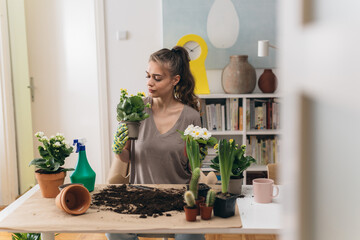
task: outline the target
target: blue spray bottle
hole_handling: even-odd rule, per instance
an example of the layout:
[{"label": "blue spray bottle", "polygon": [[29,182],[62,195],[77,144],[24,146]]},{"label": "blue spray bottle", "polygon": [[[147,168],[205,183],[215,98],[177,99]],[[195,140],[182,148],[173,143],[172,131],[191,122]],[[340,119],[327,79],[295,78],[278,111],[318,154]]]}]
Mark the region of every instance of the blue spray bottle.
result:
[{"label": "blue spray bottle", "polygon": [[79,153],[78,161],[76,167],[75,171],[71,174],[70,178],[72,183],[82,183],[88,190],[90,192],[94,190],[96,174],[90,166],[86,156],[85,145],[86,138],[80,138],[74,140],[73,145],[77,145],[76,149],[76,153]]}]

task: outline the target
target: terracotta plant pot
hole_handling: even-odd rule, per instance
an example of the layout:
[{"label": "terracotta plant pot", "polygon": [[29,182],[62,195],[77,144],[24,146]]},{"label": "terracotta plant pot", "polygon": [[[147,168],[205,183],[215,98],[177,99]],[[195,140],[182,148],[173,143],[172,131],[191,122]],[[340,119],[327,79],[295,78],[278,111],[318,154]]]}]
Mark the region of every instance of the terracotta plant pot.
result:
[{"label": "terracotta plant pot", "polygon": [[211,219],[213,207],[212,206],[208,207],[205,203],[201,203],[200,206],[200,211],[201,219],[203,220],[207,220]]},{"label": "terracotta plant pot", "polygon": [[128,128],[128,135],[129,139],[136,140],[138,139],[139,132],[140,122],[129,122],[127,121],[125,122]]},{"label": "terracotta plant pot", "polygon": [[62,188],[62,189],[56,198],[56,204],[58,208],[66,212],[67,213],[74,215],[79,215],[85,213],[89,207],[91,202],[91,197],[89,191],[81,184],[70,184]]},{"label": "terracotta plant pot", "polygon": [[198,196],[198,199],[196,199],[195,203],[196,201],[197,215],[200,215],[200,204],[205,202],[205,197],[200,196]]},{"label": "terracotta plant pot", "polygon": [[184,206],[185,216],[187,221],[196,221],[197,213],[197,208],[189,208],[186,206]]},{"label": "terracotta plant pot", "polygon": [[64,179],[66,174],[66,172],[52,173],[47,174],[43,173],[35,172],[35,176],[40,187],[41,193],[44,198],[54,198],[58,195],[60,191],[59,191],[58,187],[64,183]]}]

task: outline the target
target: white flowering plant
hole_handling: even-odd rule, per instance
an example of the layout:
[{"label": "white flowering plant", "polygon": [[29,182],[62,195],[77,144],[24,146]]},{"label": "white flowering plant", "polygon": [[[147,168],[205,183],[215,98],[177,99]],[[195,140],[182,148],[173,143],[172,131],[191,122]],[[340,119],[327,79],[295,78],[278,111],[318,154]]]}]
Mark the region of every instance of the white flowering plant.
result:
[{"label": "white flowering plant", "polygon": [[56,136],[52,136],[49,138],[45,136],[43,132],[38,132],[34,135],[38,138],[38,141],[44,145],[38,147],[39,152],[42,158],[37,158],[31,161],[28,166],[35,165],[35,167],[41,170],[41,173],[52,173],[66,171],[73,171],[73,168],[61,168],[65,163],[65,159],[70,156],[73,151],[73,147],[68,144],[65,140],[65,138],[62,133],[57,133]]},{"label": "white flowering plant", "polygon": [[181,134],[181,138],[185,141],[186,145],[186,152],[189,159],[191,170],[193,170],[198,167],[200,168],[202,160],[204,159],[207,153],[207,146],[213,147],[217,142],[216,138],[211,136],[211,134],[206,128],[202,128],[199,126],[195,126],[192,124],[186,128],[184,132],[177,130]]}]

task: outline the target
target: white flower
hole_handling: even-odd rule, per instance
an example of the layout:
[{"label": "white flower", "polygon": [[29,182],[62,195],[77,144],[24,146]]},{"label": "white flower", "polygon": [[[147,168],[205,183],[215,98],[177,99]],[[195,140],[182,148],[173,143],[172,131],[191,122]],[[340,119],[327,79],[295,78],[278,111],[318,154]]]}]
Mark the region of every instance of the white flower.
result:
[{"label": "white flower", "polygon": [[211,133],[205,128],[202,129],[203,133],[202,138],[205,140],[209,140],[210,136],[211,138]]},{"label": "white flower", "polygon": [[34,135],[39,138],[42,138],[44,136],[44,132],[38,131],[40,132],[38,132]]},{"label": "white flower", "polygon": [[48,137],[44,136],[42,137],[41,137],[40,141],[49,141]]},{"label": "white flower", "polygon": [[50,136],[51,141],[53,138],[55,141],[55,136],[54,135]]},{"label": "white flower", "polygon": [[61,147],[61,146],[60,142],[56,142],[52,145],[55,147]]},{"label": "white flower", "polygon": [[62,133],[57,133],[56,135],[56,139],[62,141],[65,139]]},{"label": "white flower", "polygon": [[192,123],[191,125],[190,125],[185,129],[184,134],[185,135],[190,135],[193,130],[194,126]]}]

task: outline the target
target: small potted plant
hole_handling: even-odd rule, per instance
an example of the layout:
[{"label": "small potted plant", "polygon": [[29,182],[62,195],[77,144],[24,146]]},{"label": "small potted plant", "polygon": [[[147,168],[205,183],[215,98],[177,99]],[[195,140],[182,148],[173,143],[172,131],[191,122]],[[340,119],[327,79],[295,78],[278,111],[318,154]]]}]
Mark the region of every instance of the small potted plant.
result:
[{"label": "small potted plant", "polygon": [[128,129],[128,133],[129,139],[137,139],[139,130],[140,122],[141,121],[149,117],[149,114],[144,111],[145,107],[150,108],[150,103],[144,104],[143,98],[146,94],[138,92],[137,95],[132,95],[129,97],[126,89],[121,89],[120,101],[117,106],[117,120],[121,123],[126,123]]},{"label": "small potted plant", "polygon": [[209,220],[211,218],[213,207],[215,200],[216,193],[215,192],[213,189],[211,189],[207,192],[206,201],[206,202],[200,204],[200,211],[201,219],[205,220]]},{"label": "small potted plant", "polygon": [[230,139],[229,141],[223,139],[219,141],[217,154],[218,154],[220,170],[222,192],[217,193],[214,205],[214,215],[219,216],[225,218],[233,216],[235,213],[235,206],[237,195],[229,193],[228,190],[229,182],[232,170],[232,168],[235,158],[239,153],[242,149],[238,149],[236,144],[234,140]]},{"label": "small potted plant", "polygon": [[[193,172],[195,168],[200,168],[204,159],[207,154],[207,146],[213,147],[217,143],[217,139],[211,136],[211,134],[206,128],[202,128],[198,126],[191,124],[186,128],[184,132],[177,130],[181,134],[181,138],[185,141],[184,154],[188,157],[191,169]],[[207,184],[202,183],[198,185],[198,191],[199,195],[205,198],[207,193],[210,188]]]},{"label": "small potted plant", "polygon": [[200,168],[196,167],[192,173],[192,175],[189,186],[189,190],[193,193],[194,196],[197,209],[197,215],[200,215],[200,204],[204,202],[205,200],[205,198],[201,196],[199,196],[198,191],[198,184],[200,177]]},{"label": "small potted plant", "polygon": [[46,137],[43,132],[38,132],[34,135],[39,139],[37,140],[44,145],[38,147],[41,158],[37,158],[31,161],[28,166],[33,165],[37,168],[35,172],[35,176],[40,186],[41,192],[43,197],[48,198],[55,198],[60,191],[59,191],[58,187],[64,183],[64,179],[67,171],[71,171],[75,169],[71,168],[65,168],[61,167],[65,164],[65,160],[73,151],[73,147],[66,143],[64,136],[60,133],[56,134],[56,136]]},{"label": "small potted plant", "polygon": [[197,211],[197,207],[196,207],[194,194],[190,191],[186,191],[184,195],[185,203],[186,201],[186,206],[184,206],[185,216],[187,221],[196,221]]},{"label": "small potted plant", "polygon": [[[243,183],[244,176],[243,174],[244,172],[251,164],[256,162],[256,160],[251,156],[244,156],[244,155],[246,151],[246,145],[242,145],[240,149],[242,151],[239,151],[235,157],[232,167],[229,184],[228,189],[229,193],[237,194],[241,194],[241,191]],[[220,171],[219,158],[217,155],[215,158],[211,160],[212,164],[209,166],[211,167],[217,171]],[[215,146],[216,151],[217,150],[217,146]]]}]

